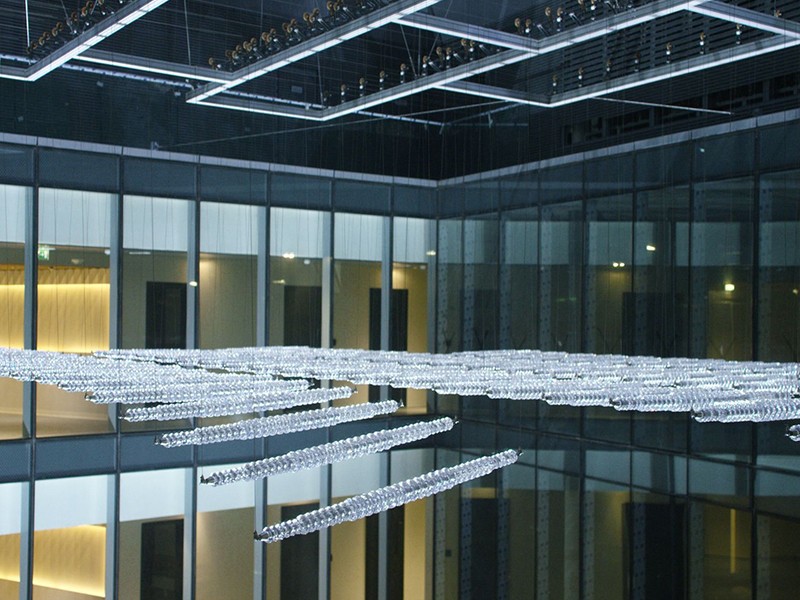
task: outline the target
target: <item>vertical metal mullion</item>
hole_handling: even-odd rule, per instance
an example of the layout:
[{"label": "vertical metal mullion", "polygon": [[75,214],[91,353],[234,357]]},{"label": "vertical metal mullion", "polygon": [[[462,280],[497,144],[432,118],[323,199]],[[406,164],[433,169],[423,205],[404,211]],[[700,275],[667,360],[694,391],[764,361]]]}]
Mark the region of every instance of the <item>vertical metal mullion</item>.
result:
[{"label": "vertical metal mullion", "polygon": [[[119,553],[120,511],[120,467],[121,435],[118,417],[119,407],[112,404],[109,408],[109,419],[115,434],[115,455],[114,460],[115,468],[109,479],[107,494],[105,591],[107,598],[115,598],[119,596]],[[113,199],[110,214],[110,284],[109,347],[113,349],[121,346],[122,283],[123,205],[124,200],[123,177],[124,161],[120,156],[118,170],[118,192]]]},{"label": "vertical metal mullion", "polygon": [[[266,197],[264,205],[257,207],[258,223],[257,233],[258,238],[257,273],[256,318],[257,325],[256,338],[256,346],[265,346],[269,344],[269,305],[270,229],[271,218],[269,197]],[[253,600],[265,600],[267,592],[267,544],[257,543],[254,549],[254,565]],[[254,482],[254,530],[259,531],[268,524],[268,487],[267,478]],[[268,457],[268,438],[263,438],[257,442],[257,449],[261,456]],[[270,191],[271,177],[266,188]],[[263,411],[259,416],[264,416]]]},{"label": "vertical metal mullion", "polygon": [[[392,302],[393,248],[393,216],[383,216],[382,223],[383,228],[382,243],[381,270],[380,349],[384,351],[391,350],[393,341],[391,328]],[[382,511],[378,516],[378,580],[377,600],[384,600],[388,599],[389,526],[388,511]],[[390,452],[383,452],[378,455],[379,461],[379,486],[385,486],[389,484],[390,474]],[[389,396],[389,386],[380,386],[380,400],[387,400]],[[393,209],[393,188],[390,188],[390,205]]]},{"label": "vertical metal mullion", "polygon": [[[333,209],[334,182],[331,181],[329,192],[330,210],[323,214],[322,283],[321,348],[331,348],[333,344],[333,274],[334,234],[335,216]],[[318,564],[318,600],[327,600],[330,596],[330,582],[331,537],[329,527],[319,531]],[[332,493],[332,465],[326,465],[320,468],[320,491],[319,506],[323,507],[330,504]],[[331,441],[330,428],[327,428],[325,441]],[[329,385],[329,381],[322,384]]]},{"label": "vertical metal mullion", "polygon": [[[23,422],[24,434],[30,437],[29,480],[22,485],[20,536],[20,573],[19,600],[29,600],[33,599],[34,539],[36,451],[36,390],[34,382],[25,382],[23,386]],[[25,216],[24,277],[24,348],[32,350],[37,347],[38,272],[39,170],[39,149],[34,148],[34,186],[26,199]]]},{"label": "vertical metal mullion", "polygon": [[[187,349],[196,349],[199,344],[198,328],[199,322],[199,285],[202,285],[199,272],[200,236],[200,222],[199,169],[195,170],[195,198],[191,203],[188,221],[187,278],[187,304],[186,343]],[[184,499],[183,579],[183,600],[194,600],[196,592],[197,487],[198,453],[196,445],[192,450],[192,465],[186,472]],[[191,425],[195,426],[195,419],[191,419]],[[195,285],[188,284],[193,281]]]}]

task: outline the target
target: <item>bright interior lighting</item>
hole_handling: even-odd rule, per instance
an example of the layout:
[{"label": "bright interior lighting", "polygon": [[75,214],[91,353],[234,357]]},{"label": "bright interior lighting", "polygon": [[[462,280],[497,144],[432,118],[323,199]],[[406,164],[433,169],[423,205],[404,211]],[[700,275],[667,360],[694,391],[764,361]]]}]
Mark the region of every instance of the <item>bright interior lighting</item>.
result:
[{"label": "bright interior lighting", "polygon": [[193,287],[197,287],[198,286],[198,282],[194,280],[190,281],[189,282],[189,286]]},{"label": "bright interior lighting", "polygon": [[294,259],[295,257],[295,253],[291,252],[286,252],[282,254],[282,257],[286,259]]},{"label": "bright interior lighting", "polygon": [[646,250],[649,252],[654,252],[656,251],[656,247],[655,246],[651,244],[647,244],[646,246]]},{"label": "bright interior lighting", "polygon": [[733,292],[735,289],[735,285],[732,283],[726,283],[724,286],[724,290],[727,292]]}]

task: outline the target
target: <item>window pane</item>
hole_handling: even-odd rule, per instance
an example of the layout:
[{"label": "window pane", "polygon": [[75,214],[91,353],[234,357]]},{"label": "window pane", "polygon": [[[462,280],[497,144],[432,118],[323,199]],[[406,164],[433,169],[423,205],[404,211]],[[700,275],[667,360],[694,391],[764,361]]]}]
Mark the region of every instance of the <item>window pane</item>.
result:
[{"label": "window pane", "polygon": [[[24,250],[25,228],[25,204],[30,195],[30,188],[0,185],[0,347],[23,348],[24,294]],[[8,378],[0,378],[0,440],[22,437],[22,383]]]},{"label": "window pane", "polygon": [[221,348],[254,346],[256,342],[256,294],[259,212],[267,209],[251,206],[203,202],[201,206],[200,227],[200,247],[199,300],[200,308],[199,331],[199,348]]},{"label": "window pane", "polygon": [[270,214],[270,281],[269,310],[270,314],[269,345],[306,346],[319,347],[321,343],[322,311],[322,266],[324,229],[329,222],[325,212],[272,207]]},{"label": "window pane", "polygon": [[191,471],[184,468],[143,472],[123,473],[120,480],[119,577],[120,600],[139,600],[143,598],[180,598],[183,580],[183,561],[188,559],[184,554],[183,523],[187,478],[191,478]]},{"label": "window pane", "polygon": [[[39,193],[39,243],[37,345],[39,350],[85,353],[109,349],[110,287],[110,250],[111,208],[116,196],[103,193],[42,188]],[[107,408],[86,402],[82,393],[68,393],[51,386],[37,385],[37,433],[41,436],[87,434],[111,431]]]},{"label": "window pane", "polygon": [[110,475],[36,481],[35,495],[35,520],[33,576],[34,598],[45,598],[59,591],[64,597],[87,598],[105,596],[105,569],[107,501]]},{"label": "window pane", "polygon": [[7,598],[17,598],[19,594],[20,561],[21,502],[23,490],[23,484],[19,483],[0,484],[0,505],[3,509],[0,513],[0,597]]}]

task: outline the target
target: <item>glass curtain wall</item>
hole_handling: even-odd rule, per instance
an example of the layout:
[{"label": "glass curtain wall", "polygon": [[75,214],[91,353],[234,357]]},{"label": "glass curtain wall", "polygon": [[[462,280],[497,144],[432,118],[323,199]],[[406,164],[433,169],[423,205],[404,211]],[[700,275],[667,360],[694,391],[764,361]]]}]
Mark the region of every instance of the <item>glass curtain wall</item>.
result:
[{"label": "glass curtain wall", "polygon": [[[436,252],[429,244],[431,225],[425,218],[393,217],[393,228],[392,301],[390,327],[390,349],[411,352],[428,352],[428,291],[429,269]],[[423,413],[427,411],[427,391],[410,389],[405,391],[405,412],[410,413]]]},{"label": "glass curtain wall", "polygon": [[[24,344],[24,258],[25,226],[25,206],[30,197],[31,189],[19,186],[0,185],[0,347],[22,348]],[[8,378],[0,378],[0,439],[20,438],[23,434],[22,417],[22,383]]]},{"label": "glass curtain wall", "polygon": [[200,208],[200,255],[198,288],[200,308],[199,329],[199,348],[221,348],[254,346],[256,342],[256,297],[259,213],[265,209],[253,206],[206,202],[202,202]]},{"label": "glass curtain wall", "polygon": [[17,598],[19,594],[20,568],[20,560],[21,502],[23,495],[23,483],[5,483],[0,485],[0,505],[4,506],[0,516],[0,595],[4,598]]},{"label": "glass curtain wall", "polygon": [[100,475],[36,481],[35,486],[35,523],[33,576],[34,598],[62,597],[83,600],[105,596],[106,518],[110,475]]},{"label": "glass curtain wall", "polygon": [[[109,348],[111,207],[116,200],[116,195],[92,192],[43,188],[39,192],[39,216],[37,349],[78,353],[88,353]],[[67,393],[54,387],[37,384],[37,435],[44,436],[102,433],[112,431],[107,408],[86,402],[82,393]]]},{"label": "glass curtain wall", "polygon": [[269,301],[270,319],[269,340],[271,345],[302,346],[319,347],[321,343],[322,325],[322,268],[325,213],[313,210],[273,207],[270,214],[270,272]]}]

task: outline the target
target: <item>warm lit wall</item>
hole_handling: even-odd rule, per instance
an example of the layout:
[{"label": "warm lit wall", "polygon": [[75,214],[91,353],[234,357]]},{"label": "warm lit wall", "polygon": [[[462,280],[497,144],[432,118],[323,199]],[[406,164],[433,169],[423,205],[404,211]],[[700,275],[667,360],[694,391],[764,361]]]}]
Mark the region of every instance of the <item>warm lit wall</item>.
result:
[{"label": "warm lit wall", "polygon": [[372,262],[368,263],[349,261],[337,261],[334,268],[334,299],[333,314],[334,348],[369,348],[369,326],[370,288],[381,288],[381,264]]},{"label": "warm lit wall", "polygon": [[[35,591],[35,598],[45,598],[49,600],[62,599],[105,597],[105,549],[106,527],[97,525],[83,525],[69,528],[36,531],[34,539],[34,563],[33,584],[39,588],[48,588]],[[53,593],[53,589],[73,593],[68,595]]]},{"label": "warm lit wall", "polygon": [[199,289],[200,316],[199,325],[199,344],[201,348],[215,348],[255,346],[255,311],[257,279],[256,266],[257,258],[249,256],[221,255],[202,254],[200,258]]},{"label": "warm lit wall", "polygon": [[427,511],[432,510],[432,501],[428,499],[422,499],[405,505],[404,532],[404,539],[403,594],[404,600],[423,600],[431,595],[428,587],[427,566],[428,554],[426,525],[427,521]]},{"label": "warm lit wall", "polygon": [[38,316],[37,347],[41,350],[54,350],[68,352],[90,352],[94,350],[109,349],[109,270],[100,268],[40,268],[38,287]]},{"label": "warm lit wall", "polygon": [[197,516],[197,543],[196,578],[197,600],[210,600],[247,598],[252,595],[254,559],[253,554],[253,543],[248,543],[248,535],[253,529],[254,518],[252,508],[206,512],[199,512]]},{"label": "warm lit wall", "polygon": [[[396,263],[393,268],[393,289],[408,289],[408,326],[407,351],[412,352],[427,352],[427,328],[428,324],[427,305],[427,281],[428,273],[424,265],[405,263]],[[415,390],[409,389],[406,398],[406,410],[410,412],[425,412],[427,405],[427,392],[423,390]]]},{"label": "warm lit wall", "polygon": [[331,600],[361,600],[365,599],[366,533],[366,520],[362,519],[354,522],[344,523],[331,528],[331,585],[330,596]]},{"label": "warm lit wall", "polygon": [[23,344],[24,273],[21,265],[1,265],[0,270],[0,347],[22,348]]}]

